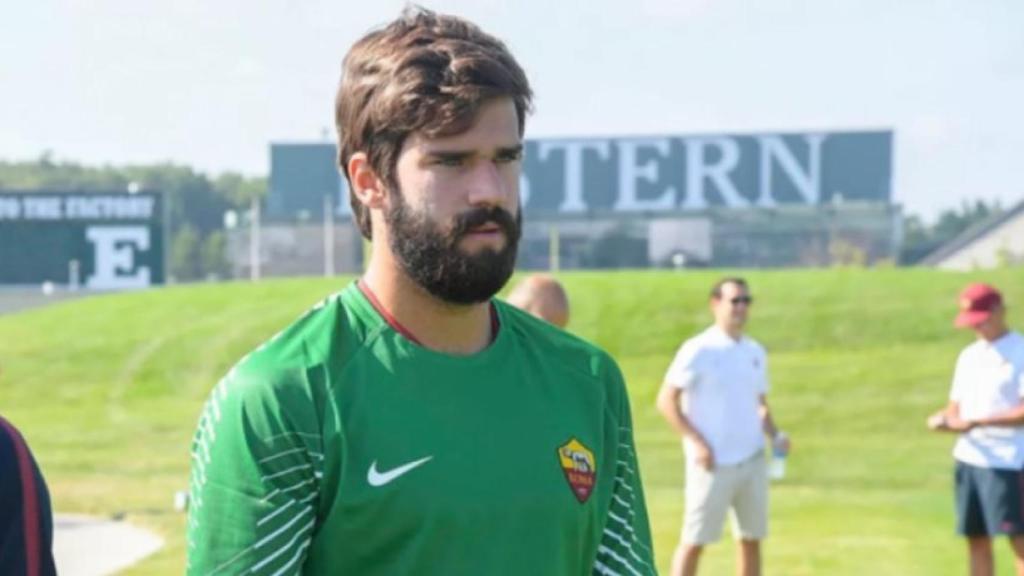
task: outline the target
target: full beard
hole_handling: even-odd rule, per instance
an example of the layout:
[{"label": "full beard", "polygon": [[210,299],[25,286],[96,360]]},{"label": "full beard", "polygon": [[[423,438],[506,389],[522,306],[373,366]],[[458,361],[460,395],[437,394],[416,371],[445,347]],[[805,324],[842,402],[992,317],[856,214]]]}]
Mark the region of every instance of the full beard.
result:
[{"label": "full beard", "polygon": [[[469,305],[487,301],[503,287],[514,271],[521,230],[521,210],[514,216],[506,210],[497,207],[473,209],[459,215],[450,231],[446,233],[423,215],[410,208],[400,193],[395,195],[395,206],[384,214],[389,228],[389,244],[404,272],[432,296],[448,304]],[[505,236],[505,244],[499,249],[485,247],[469,255],[458,248],[460,241],[468,235],[470,230],[489,223],[496,224]]]}]

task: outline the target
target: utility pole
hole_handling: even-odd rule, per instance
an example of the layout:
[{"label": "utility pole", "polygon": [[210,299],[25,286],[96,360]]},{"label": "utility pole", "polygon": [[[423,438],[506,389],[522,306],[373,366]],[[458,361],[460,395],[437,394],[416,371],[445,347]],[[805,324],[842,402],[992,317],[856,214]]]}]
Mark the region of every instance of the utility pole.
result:
[{"label": "utility pole", "polygon": [[251,202],[250,219],[250,280],[254,282],[260,280],[260,202],[258,198],[254,197]]},{"label": "utility pole", "polygon": [[333,205],[330,194],[324,195],[323,210],[324,273],[325,277],[331,277],[335,275],[334,256],[334,228]]},{"label": "utility pole", "polygon": [[549,229],[549,266],[551,272],[558,272],[560,267],[560,239],[558,227],[556,223],[552,223]]}]

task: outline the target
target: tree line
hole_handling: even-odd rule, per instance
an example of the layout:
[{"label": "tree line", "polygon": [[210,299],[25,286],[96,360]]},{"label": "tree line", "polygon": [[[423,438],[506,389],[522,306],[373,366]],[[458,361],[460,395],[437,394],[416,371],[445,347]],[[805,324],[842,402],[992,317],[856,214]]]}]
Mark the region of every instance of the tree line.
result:
[{"label": "tree line", "polygon": [[[190,167],[171,163],[121,166],[89,166],[67,161],[56,161],[47,152],[35,160],[14,162],[0,160],[0,190],[39,191],[109,191],[134,189],[160,191],[165,197],[169,251],[168,274],[177,280],[186,281],[214,277],[230,277],[231,271],[227,256],[227,241],[224,229],[224,215],[231,210],[246,212],[254,198],[265,198],[267,191],[267,179],[228,172],[213,176],[199,172]],[[905,214],[903,222],[903,241],[898,260],[901,265],[913,265],[970,227],[1002,211],[999,202],[964,201],[959,207],[943,210],[933,224],[914,214]]]},{"label": "tree line", "polygon": [[931,225],[917,215],[905,215],[903,223],[903,242],[900,252],[899,263],[905,265],[914,265],[927,256],[971,227],[1001,213],[1004,209],[998,201],[989,202],[982,200],[968,201],[964,200],[959,207],[943,210]]}]

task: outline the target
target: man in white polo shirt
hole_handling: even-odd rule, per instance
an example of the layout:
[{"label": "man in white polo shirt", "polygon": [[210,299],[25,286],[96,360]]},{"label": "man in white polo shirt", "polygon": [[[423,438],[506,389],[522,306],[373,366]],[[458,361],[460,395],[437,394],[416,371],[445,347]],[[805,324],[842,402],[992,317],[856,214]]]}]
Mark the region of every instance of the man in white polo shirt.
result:
[{"label": "man in white polo shirt", "polygon": [[685,501],[686,509],[682,536],[672,560],[671,576],[691,576],[695,574],[703,547],[719,540],[727,513],[732,509],[733,533],[738,543],[738,572],[745,576],[761,574],[760,543],[767,535],[768,495],[767,467],[764,457],[765,435],[771,437],[777,450],[788,453],[789,441],[775,426],[766,399],[768,388],[766,353],[761,345],[743,334],[752,300],[746,281],[741,278],[726,278],[715,284],[710,294],[710,307],[714,317],[714,324],[682,345],[669,368],[657,400],[657,407],[671,427],[683,437],[687,464]]},{"label": "man in white polo shirt", "polygon": [[957,360],[948,406],[929,417],[928,424],[934,430],[960,433],[954,448],[957,531],[968,540],[971,576],[991,576],[994,572],[992,537],[1000,535],[1008,536],[1016,561],[1016,574],[1024,575],[1024,449],[1024,337],[1007,326],[1002,296],[996,288],[986,284],[971,284],[960,294],[960,311],[955,321],[956,326],[972,329],[979,338],[961,352]]}]

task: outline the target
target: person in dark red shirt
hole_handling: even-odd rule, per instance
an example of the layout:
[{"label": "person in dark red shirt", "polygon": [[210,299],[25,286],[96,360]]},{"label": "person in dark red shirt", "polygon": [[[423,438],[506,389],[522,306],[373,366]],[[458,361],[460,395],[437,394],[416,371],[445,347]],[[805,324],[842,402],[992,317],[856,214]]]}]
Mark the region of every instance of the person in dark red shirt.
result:
[{"label": "person in dark red shirt", "polygon": [[0,575],[48,576],[56,574],[52,548],[53,522],[48,490],[40,470],[20,432],[4,418],[0,417]]}]

